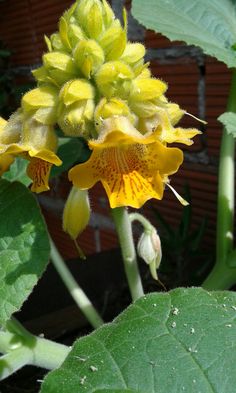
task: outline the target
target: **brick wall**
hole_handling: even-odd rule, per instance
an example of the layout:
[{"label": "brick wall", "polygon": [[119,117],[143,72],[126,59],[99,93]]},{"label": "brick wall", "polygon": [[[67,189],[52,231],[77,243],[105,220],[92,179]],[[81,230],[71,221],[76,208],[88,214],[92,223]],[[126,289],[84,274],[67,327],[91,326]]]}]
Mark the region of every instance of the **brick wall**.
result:
[{"label": "brick wall", "polygon": [[[163,79],[169,83],[168,98],[173,101],[179,103],[182,108],[195,115],[207,120],[208,124],[204,128],[191,118],[186,116],[181,125],[202,128],[203,132],[202,136],[195,138],[195,143],[192,147],[185,149],[185,161],[180,171],[172,179],[172,185],[181,193],[186,182],[191,186],[193,214],[193,226],[199,224],[203,217],[208,217],[208,226],[204,239],[205,247],[215,246],[216,213],[217,173],[221,128],[216,119],[225,109],[230,80],[230,74],[225,65],[212,58],[203,55],[200,49],[193,47],[187,47],[180,42],[171,42],[161,35],[146,31],[133,20],[129,14],[129,32],[130,40],[144,41],[147,48],[147,58],[150,62],[154,75]],[[68,0],[43,0],[39,2],[35,0],[12,0],[11,2],[5,1],[0,1],[0,37],[12,52],[11,65],[15,74],[15,83],[19,84],[26,79],[31,80],[30,70],[39,64],[42,54],[45,49],[43,34],[50,34],[57,29],[57,22],[64,9],[69,6],[72,2]],[[117,246],[117,241],[112,222],[110,218],[107,200],[101,185],[97,184],[90,194],[93,213],[90,225],[80,237],[79,242],[87,254]],[[75,257],[77,254],[73,244],[61,229],[61,219],[63,204],[70,187],[67,177],[63,175],[60,179],[52,182],[52,191],[38,196],[52,235],[64,257],[68,258]],[[160,202],[152,201],[146,203],[142,211],[153,220],[152,208],[157,207],[171,225],[178,225],[181,214],[183,208],[175,198],[170,191],[166,190],[164,199]],[[121,15],[124,1],[120,0],[113,0],[113,6],[117,15]],[[131,4],[126,1],[127,10]]]}]

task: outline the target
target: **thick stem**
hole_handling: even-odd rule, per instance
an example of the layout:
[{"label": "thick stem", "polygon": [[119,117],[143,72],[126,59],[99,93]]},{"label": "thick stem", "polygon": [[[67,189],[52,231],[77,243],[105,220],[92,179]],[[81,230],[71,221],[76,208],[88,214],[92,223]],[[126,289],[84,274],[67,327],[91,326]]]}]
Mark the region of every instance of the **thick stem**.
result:
[{"label": "thick stem", "polygon": [[202,285],[202,287],[206,289],[207,290],[223,290],[228,289],[232,287],[236,281],[236,272],[234,268],[229,269],[229,268],[222,264],[216,264]]},{"label": "thick stem", "polygon": [[[224,128],[222,138],[220,155],[219,170],[218,197],[217,208],[217,227],[216,250],[216,263],[212,271],[203,284],[203,287],[207,289],[228,289],[235,281],[226,278],[235,276],[233,269],[228,266],[228,256],[232,250],[233,246],[234,205],[234,166],[235,144],[233,136],[227,133],[226,129]],[[227,111],[236,112],[236,70],[233,71],[230,93],[228,100]]]},{"label": "thick stem", "polygon": [[50,240],[51,244],[51,259],[57,271],[68,290],[74,300],[88,320],[94,328],[98,328],[100,326],[104,323],[102,319],[89,299],[82,289],[75,280],[58,251],[55,245],[52,240]]},{"label": "thick stem", "polygon": [[44,368],[50,370],[57,368],[61,365],[70,351],[70,348],[64,345],[56,343],[46,339],[34,336],[29,333],[25,335],[19,335],[8,332],[0,331],[0,353],[4,354],[0,359],[0,380],[6,378],[19,369],[26,365],[32,365]]},{"label": "thick stem", "polygon": [[132,232],[131,224],[129,216],[127,209],[123,207],[112,209],[112,214],[120,243],[124,265],[130,291],[133,301],[144,295],[144,293],[140,276],[137,261]]}]

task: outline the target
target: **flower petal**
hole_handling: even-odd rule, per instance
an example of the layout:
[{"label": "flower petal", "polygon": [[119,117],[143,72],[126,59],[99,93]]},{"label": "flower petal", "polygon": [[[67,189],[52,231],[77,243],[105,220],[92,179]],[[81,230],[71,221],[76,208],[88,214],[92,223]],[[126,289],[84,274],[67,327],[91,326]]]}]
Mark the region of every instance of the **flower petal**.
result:
[{"label": "flower petal", "polygon": [[137,208],[141,207],[150,198],[163,199],[164,182],[167,176],[177,171],[183,160],[183,155],[182,151],[176,148],[170,148],[166,147],[160,142],[155,140],[155,132],[150,136],[137,138],[119,131],[113,131],[100,141],[91,143],[93,151],[88,161],[82,164],[77,165],[69,171],[69,179],[73,181],[73,184],[82,189],[87,189],[92,187],[97,181],[101,181],[106,191],[112,208],[122,206],[131,206]]},{"label": "flower petal", "polygon": [[38,158],[32,158],[28,166],[27,171],[28,176],[33,180],[33,183],[31,187],[31,191],[38,193],[49,190],[49,186],[48,183],[50,172],[52,165],[51,163],[42,160]]}]

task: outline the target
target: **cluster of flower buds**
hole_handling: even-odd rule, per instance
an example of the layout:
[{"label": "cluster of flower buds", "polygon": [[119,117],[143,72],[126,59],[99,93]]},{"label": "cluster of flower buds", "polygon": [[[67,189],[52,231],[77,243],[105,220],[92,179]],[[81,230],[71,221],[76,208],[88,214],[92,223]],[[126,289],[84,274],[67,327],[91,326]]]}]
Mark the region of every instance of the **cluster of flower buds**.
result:
[{"label": "cluster of flower buds", "polygon": [[[164,95],[167,85],[162,81],[152,77],[148,68],[148,63],[144,63],[145,47],[140,43],[132,43],[127,40],[127,24],[125,11],[123,26],[119,20],[115,18],[112,10],[105,0],[78,0],[61,18],[59,24],[59,31],[46,38],[48,53],[43,54],[43,65],[32,72],[38,83],[39,87],[36,92],[40,103],[43,99],[45,85],[51,92],[57,122],[64,133],[69,136],[81,136],[87,139],[98,136],[102,128],[103,120],[115,115],[128,117],[131,122],[141,133],[145,133],[162,121],[161,115],[166,112],[170,121],[170,126],[175,124],[184,113],[176,104],[169,103]],[[46,104],[43,102],[44,113]]]},{"label": "cluster of flower buds", "polygon": [[[169,102],[165,96],[167,86],[165,82],[151,76],[148,63],[144,61],[145,47],[140,43],[130,43],[127,38],[127,15],[123,12],[123,23],[116,19],[112,10],[106,0],[77,0],[71,8],[64,13],[59,22],[59,31],[45,38],[48,50],[42,57],[42,66],[34,70],[33,74],[37,82],[37,87],[24,95],[21,102],[21,108],[6,122],[0,118],[0,172],[7,170],[16,156],[20,155],[29,160],[28,174],[33,180],[32,191],[39,192],[47,190],[50,170],[52,165],[61,165],[61,160],[56,156],[57,144],[57,137],[54,129],[57,124],[66,136],[83,138],[88,141],[89,148],[93,150],[91,161],[78,169],[87,171],[80,179],[86,179],[87,183],[80,186],[76,183],[77,170],[71,172],[71,181],[81,189],[89,189],[97,181],[101,180],[109,198],[111,207],[124,206],[140,207],[145,201],[153,197],[158,199],[162,198],[164,185],[168,180],[168,175],[177,171],[183,160],[182,152],[174,148],[168,149],[167,144],[176,142],[192,144],[191,138],[200,132],[195,129],[184,130],[175,126],[185,112],[176,104]],[[104,130],[105,124],[114,124],[113,118],[117,118],[116,124],[130,124],[122,130],[110,129],[105,135]],[[102,158],[110,159],[110,154],[106,149],[111,148],[118,160],[111,160],[115,165],[112,170]],[[73,192],[69,199],[72,204],[79,195]],[[97,174],[91,173],[96,169]],[[114,176],[110,176],[113,169]]]}]

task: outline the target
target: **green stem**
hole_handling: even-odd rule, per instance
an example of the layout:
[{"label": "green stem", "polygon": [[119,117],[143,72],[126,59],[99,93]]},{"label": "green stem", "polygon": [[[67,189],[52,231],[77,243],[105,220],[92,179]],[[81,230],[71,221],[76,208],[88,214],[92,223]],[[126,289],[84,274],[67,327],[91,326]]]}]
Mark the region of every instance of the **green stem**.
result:
[{"label": "green stem", "polygon": [[20,369],[25,366],[29,364],[31,358],[31,354],[29,350],[26,348],[19,348],[1,357],[0,358],[0,381],[5,379],[12,375],[12,374]]},{"label": "green stem", "polygon": [[[223,131],[220,154],[219,169],[218,197],[217,206],[217,225],[216,248],[216,263],[212,271],[203,284],[203,287],[207,289],[228,289],[231,285],[235,283],[235,269],[228,266],[228,257],[233,248],[233,237],[234,215],[234,172],[235,144],[234,137],[228,134],[224,127]],[[236,112],[236,70],[233,71],[231,86],[228,100],[227,111]]]},{"label": "green stem", "polygon": [[82,289],[75,280],[58,251],[55,245],[50,238],[51,248],[51,259],[57,271],[68,290],[74,300],[83,313],[94,328],[98,328],[100,326],[104,323],[102,319],[89,299]]},{"label": "green stem", "polygon": [[112,214],[120,243],[124,265],[130,291],[133,301],[144,295],[144,293],[140,276],[137,261],[132,232],[131,224],[129,216],[127,209],[123,207],[112,209]]},{"label": "green stem", "polygon": [[146,231],[148,231],[152,232],[154,227],[153,226],[144,216],[139,213],[135,213],[137,212],[133,213],[130,213],[129,216],[131,223],[134,221],[139,221],[142,225]]},{"label": "green stem", "polygon": [[59,367],[65,359],[70,351],[70,348],[64,345],[56,343],[46,339],[34,336],[24,329],[17,320],[12,320],[10,324],[11,331],[20,332],[19,334],[8,331],[0,331],[0,351],[3,355],[0,359],[0,380],[6,378],[19,369],[26,365],[33,365],[51,370]]}]

